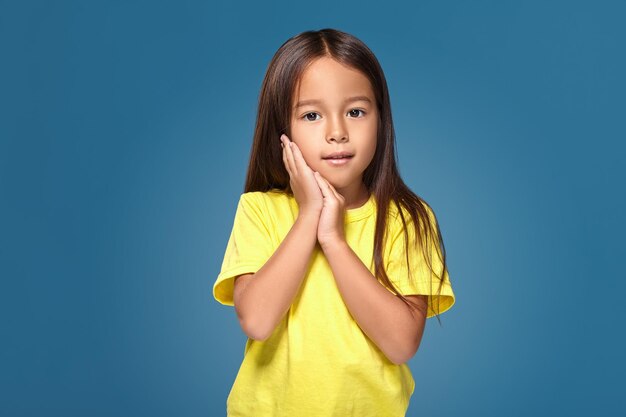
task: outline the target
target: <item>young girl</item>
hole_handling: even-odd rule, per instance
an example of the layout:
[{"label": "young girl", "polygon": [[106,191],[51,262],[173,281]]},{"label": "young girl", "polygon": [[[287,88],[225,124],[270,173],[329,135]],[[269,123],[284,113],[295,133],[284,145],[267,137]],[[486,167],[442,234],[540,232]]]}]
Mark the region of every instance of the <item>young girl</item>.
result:
[{"label": "young girl", "polygon": [[234,306],[243,331],[248,336],[243,360],[227,400],[227,416],[282,417],[404,416],[416,383],[406,362],[415,354],[421,341],[426,319],[449,309],[455,301],[446,266],[445,251],[437,221],[431,207],[407,187],[401,179],[396,165],[394,135],[387,83],[379,63],[368,47],[354,36],[335,30],[306,31],[286,41],[273,56],[262,85],[245,191],[240,198],[220,273],[213,287],[213,298],[225,305]]}]

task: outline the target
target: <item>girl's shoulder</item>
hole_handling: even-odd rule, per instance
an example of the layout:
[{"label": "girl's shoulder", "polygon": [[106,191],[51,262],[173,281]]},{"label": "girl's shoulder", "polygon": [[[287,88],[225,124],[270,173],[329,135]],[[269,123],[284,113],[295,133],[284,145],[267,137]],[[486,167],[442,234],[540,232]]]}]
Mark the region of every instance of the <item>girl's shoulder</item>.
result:
[{"label": "girl's shoulder", "polygon": [[246,205],[259,211],[260,212],[265,212],[289,210],[296,203],[294,197],[279,189],[272,189],[268,191],[252,191],[241,194],[240,199],[240,204]]},{"label": "girl's shoulder", "polygon": [[281,190],[277,189],[272,189],[268,191],[256,191],[246,192],[242,194],[240,198],[247,201],[259,203],[286,202],[287,202],[293,199],[294,197]]}]

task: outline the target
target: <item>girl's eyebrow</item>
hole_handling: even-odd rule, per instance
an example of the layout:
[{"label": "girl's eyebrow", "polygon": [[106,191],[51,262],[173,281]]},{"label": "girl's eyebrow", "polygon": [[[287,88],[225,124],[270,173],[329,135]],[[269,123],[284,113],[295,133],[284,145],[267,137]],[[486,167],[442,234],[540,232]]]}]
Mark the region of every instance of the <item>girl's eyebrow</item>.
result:
[{"label": "girl's eyebrow", "polygon": [[[344,104],[357,101],[365,101],[371,104],[371,99],[366,96],[355,96],[353,97],[349,97],[344,100]],[[293,107],[296,108],[312,104],[317,104],[321,103],[321,100],[315,99],[309,99],[311,100],[306,100],[300,101]]]}]

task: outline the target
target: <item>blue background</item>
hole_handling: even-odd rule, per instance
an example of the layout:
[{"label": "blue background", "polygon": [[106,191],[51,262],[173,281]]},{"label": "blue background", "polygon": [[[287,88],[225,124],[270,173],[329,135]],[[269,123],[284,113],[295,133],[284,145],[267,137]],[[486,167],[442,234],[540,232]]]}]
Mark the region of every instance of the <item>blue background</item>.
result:
[{"label": "blue background", "polygon": [[0,414],[4,416],[224,416],[226,398],[241,362],[245,341],[233,308],[215,302],[212,293],[245,179],[260,84],[272,55],[286,39],[305,30],[333,27],[356,35],[374,51],[382,65],[390,87],[401,174],[410,187],[433,206],[441,225],[457,304],[441,316],[443,327],[430,318],[420,350],[409,363],[417,383],[408,416],[614,415],[623,408],[624,342],[624,225],[625,53],[624,3],[567,1],[382,2],[218,3],[194,1],[46,2],[0,2],[0,271],[1,281]]}]

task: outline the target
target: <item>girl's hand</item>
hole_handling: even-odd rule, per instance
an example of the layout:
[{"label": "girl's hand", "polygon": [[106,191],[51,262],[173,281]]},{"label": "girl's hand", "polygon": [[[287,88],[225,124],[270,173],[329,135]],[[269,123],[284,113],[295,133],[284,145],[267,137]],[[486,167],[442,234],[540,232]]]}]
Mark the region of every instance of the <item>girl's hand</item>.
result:
[{"label": "girl's hand", "polygon": [[283,146],[283,161],[290,177],[290,185],[299,208],[300,214],[309,213],[319,217],[321,211],[324,203],[322,193],[318,185],[311,169],[307,164],[296,144],[283,134],[280,138]]},{"label": "girl's hand", "polygon": [[318,172],[314,172],[314,176],[323,194],[323,206],[318,225],[318,241],[323,248],[326,244],[345,241],[344,221],[345,207],[345,200],[343,196],[337,192],[333,186]]}]

